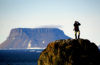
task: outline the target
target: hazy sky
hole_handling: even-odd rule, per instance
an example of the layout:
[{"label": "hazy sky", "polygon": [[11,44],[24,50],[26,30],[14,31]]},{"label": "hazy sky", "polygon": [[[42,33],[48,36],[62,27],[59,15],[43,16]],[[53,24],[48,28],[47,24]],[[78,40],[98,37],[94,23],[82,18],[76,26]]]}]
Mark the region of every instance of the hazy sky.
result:
[{"label": "hazy sky", "polygon": [[74,38],[73,24],[75,20],[78,20],[81,24],[80,28],[81,34],[81,38],[88,39],[93,42],[94,42],[98,45],[100,45],[100,14],[100,0],[0,0],[0,43],[1,43],[5,40],[6,40],[9,35],[11,29],[14,28],[25,28],[35,28],[35,27],[47,25],[52,26],[59,26],[63,27],[61,28],[65,33],[67,35],[73,38]]}]

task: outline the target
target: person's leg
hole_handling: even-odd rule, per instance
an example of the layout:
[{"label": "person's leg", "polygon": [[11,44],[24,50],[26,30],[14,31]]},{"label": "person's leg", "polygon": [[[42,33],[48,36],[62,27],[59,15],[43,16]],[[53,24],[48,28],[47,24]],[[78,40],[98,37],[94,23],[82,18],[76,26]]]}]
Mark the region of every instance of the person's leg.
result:
[{"label": "person's leg", "polygon": [[75,30],[75,39],[77,39],[77,32]]},{"label": "person's leg", "polygon": [[80,37],[80,31],[78,31],[78,40]]}]

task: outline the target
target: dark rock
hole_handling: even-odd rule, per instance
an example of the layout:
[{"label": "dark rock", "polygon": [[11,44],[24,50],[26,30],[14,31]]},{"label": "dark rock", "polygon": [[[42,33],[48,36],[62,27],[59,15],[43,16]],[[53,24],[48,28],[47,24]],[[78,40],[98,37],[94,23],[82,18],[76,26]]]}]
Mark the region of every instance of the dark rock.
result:
[{"label": "dark rock", "polygon": [[73,39],[69,39],[67,40],[59,40],[52,42],[49,44],[48,45],[46,49],[42,52],[38,60],[38,65],[100,65],[100,53],[98,47],[93,43],[88,40],[82,39],[77,40]]}]

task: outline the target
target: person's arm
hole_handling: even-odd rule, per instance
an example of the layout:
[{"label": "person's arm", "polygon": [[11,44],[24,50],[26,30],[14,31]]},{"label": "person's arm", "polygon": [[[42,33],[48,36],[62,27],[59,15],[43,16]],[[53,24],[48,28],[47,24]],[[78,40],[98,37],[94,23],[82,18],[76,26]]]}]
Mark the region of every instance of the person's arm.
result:
[{"label": "person's arm", "polygon": [[78,21],[78,25],[80,26],[81,25]]}]

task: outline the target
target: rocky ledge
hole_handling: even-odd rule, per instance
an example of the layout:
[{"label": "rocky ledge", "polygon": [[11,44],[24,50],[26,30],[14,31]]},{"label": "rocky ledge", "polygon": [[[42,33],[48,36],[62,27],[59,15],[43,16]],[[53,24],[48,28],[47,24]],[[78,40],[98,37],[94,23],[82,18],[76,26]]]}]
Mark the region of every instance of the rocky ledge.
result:
[{"label": "rocky ledge", "polygon": [[95,44],[95,43],[88,41],[90,40],[85,39],[81,39],[77,40],[73,39],[68,39],[66,40],[57,40],[48,44],[47,48],[41,53],[39,58],[38,61],[38,65],[100,65],[100,53],[98,48]]}]

